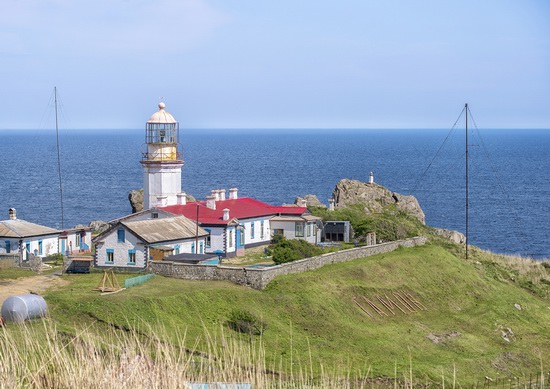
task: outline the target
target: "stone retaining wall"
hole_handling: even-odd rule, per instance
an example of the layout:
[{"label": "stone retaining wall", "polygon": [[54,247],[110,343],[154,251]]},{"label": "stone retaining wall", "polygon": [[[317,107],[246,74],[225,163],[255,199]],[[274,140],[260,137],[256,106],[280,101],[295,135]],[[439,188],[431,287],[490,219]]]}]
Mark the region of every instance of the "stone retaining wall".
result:
[{"label": "stone retaining wall", "polygon": [[257,289],[263,289],[276,277],[280,275],[298,273],[317,269],[329,264],[345,262],[374,255],[393,251],[402,246],[409,247],[426,244],[427,237],[416,237],[404,240],[337,251],[280,265],[264,268],[252,268],[209,265],[186,264],[167,261],[154,261],[150,264],[149,271],[153,273],[168,277],[192,280],[220,280],[229,281],[241,285],[245,285]]},{"label": "stone retaining wall", "polygon": [[0,254],[0,269],[6,269],[18,267],[17,266],[19,258],[18,255],[8,254]]}]

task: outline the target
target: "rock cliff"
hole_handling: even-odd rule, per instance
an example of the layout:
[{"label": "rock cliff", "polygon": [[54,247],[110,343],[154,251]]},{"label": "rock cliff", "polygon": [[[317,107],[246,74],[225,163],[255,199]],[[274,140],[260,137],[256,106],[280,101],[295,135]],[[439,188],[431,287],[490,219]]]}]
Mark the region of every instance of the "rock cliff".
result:
[{"label": "rock cliff", "polygon": [[338,182],[333,192],[333,196],[336,208],[343,208],[353,204],[363,204],[366,213],[379,213],[383,212],[385,208],[394,204],[398,211],[402,211],[416,218],[425,224],[425,217],[424,213],[415,197],[403,195],[390,191],[384,187],[375,183],[371,184],[355,180],[344,179]]}]

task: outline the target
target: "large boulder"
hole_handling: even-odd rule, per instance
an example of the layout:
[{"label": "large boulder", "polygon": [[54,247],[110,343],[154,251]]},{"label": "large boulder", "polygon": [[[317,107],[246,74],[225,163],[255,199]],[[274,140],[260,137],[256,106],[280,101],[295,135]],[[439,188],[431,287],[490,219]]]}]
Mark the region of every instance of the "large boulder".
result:
[{"label": "large boulder", "polygon": [[414,196],[408,196],[393,192],[380,185],[367,183],[356,180],[342,179],[336,186],[333,192],[333,196],[336,208],[343,208],[355,204],[359,204],[364,205],[365,213],[382,213],[387,206],[394,205],[400,211],[402,211],[416,218],[425,225],[425,215],[418,202]]},{"label": "large boulder", "polygon": [[138,190],[131,190],[128,195],[128,199],[130,203],[132,209],[132,213],[134,213],[142,211],[144,207],[144,189],[140,189]]},{"label": "large boulder", "polygon": [[296,197],[294,203],[295,205],[299,206],[303,206],[303,205],[305,201],[305,206],[309,206],[322,207],[326,208],[326,205],[320,202],[316,195],[309,194],[302,197]]}]

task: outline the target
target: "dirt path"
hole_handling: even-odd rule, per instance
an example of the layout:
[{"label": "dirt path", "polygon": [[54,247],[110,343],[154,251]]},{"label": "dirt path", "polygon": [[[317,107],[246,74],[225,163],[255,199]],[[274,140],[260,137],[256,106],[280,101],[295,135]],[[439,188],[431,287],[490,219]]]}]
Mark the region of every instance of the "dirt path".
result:
[{"label": "dirt path", "polygon": [[13,280],[13,279],[0,280],[0,307],[5,299],[13,295],[25,294],[32,292],[37,294],[41,294],[51,287],[57,287],[66,285],[70,282],[58,276],[52,275],[37,275],[39,276],[24,277]]}]

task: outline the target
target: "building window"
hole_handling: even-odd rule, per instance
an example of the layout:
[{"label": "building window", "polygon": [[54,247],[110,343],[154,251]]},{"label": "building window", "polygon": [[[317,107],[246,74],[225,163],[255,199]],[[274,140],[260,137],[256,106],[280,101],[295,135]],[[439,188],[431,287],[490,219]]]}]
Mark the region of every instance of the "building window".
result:
[{"label": "building window", "polygon": [[43,254],[43,244],[42,240],[39,240],[38,243],[38,254],[41,255]]},{"label": "building window", "polygon": [[211,230],[209,229],[205,229],[205,230],[208,234],[205,239],[207,249],[208,248],[212,247],[211,246]]},{"label": "building window", "polygon": [[11,241],[7,240],[5,242],[6,252],[8,255],[11,251]]},{"label": "building window", "polygon": [[158,217],[158,213],[157,212],[153,212],[152,215],[152,219],[157,219]]},{"label": "building window", "polygon": [[311,235],[312,229],[312,225],[313,224],[309,223],[307,225],[307,236],[310,237]]},{"label": "building window", "polygon": [[118,243],[124,243],[125,241],[125,230],[121,229],[120,229],[117,231]]},{"label": "building window", "polygon": [[239,236],[239,245],[243,247],[244,247],[245,243],[245,229],[243,228],[241,228]]},{"label": "building window", "polygon": [[180,247],[181,246],[177,245],[174,247],[175,251],[174,250],[175,255],[181,254],[180,253]]},{"label": "building window", "polygon": [[263,239],[264,239],[265,235],[264,225],[264,221],[262,220],[260,224],[260,238]]},{"label": "building window", "polygon": [[304,223],[302,222],[296,222],[295,225],[295,236],[298,237],[304,237]]},{"label": "building window", "polygon": [[228,247],[233,247],[233,231],[232,229],[228,231]]},{"label": "building window", "polygon": [[251,234],[251,239],[254,239],[255,237],[255,222],[251,222],[251,229],[250,236]]},{"label": "building window", "polygon": [[191,253],[193,253],[194,255],[195,251],[195,244],[194,242],[191,246]]},{"label": "building window", "polygon": [[136,250],[128,250],[128,264],[133,265],[137,264],[136,263]]},{"label": "building window", "polygon": [[199,244],[199,252],[200,254],[204,254],[204,244],[205,243],[201,242]]},{"label": "building window", "polygon": [[106,263],[112,264],[113,262],[114,264],[114,250],[112,249],[106,249]]},{"label": "building window", "polygon": [[78,234],[75,234],[75,245],[76,247],[80,247],[81,245],[81,237],[80,233],[76,233]]}]

